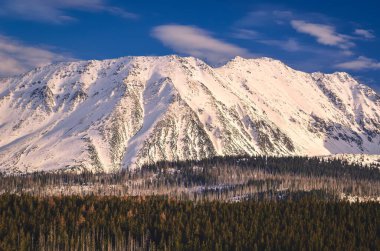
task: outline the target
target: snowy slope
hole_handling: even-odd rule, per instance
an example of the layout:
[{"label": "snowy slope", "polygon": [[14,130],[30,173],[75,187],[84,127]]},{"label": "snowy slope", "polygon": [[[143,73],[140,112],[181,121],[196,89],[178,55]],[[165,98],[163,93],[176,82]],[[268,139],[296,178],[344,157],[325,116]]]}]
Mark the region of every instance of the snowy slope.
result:
[{"label": "snowy slope", "polygon": [[380,97],[368,87],[360,84],[346,73],[323,74],[319,73],[308,74],[291,69],[279,61],[267,58],[251,59],[236,58],[218,68],[210,67],[201,60],[189,57],[166,56],[162,57],[128,57],[111,60],[61,63],[39,68],[18,77],[0,79],[0,161],[0,169],[10,171],[54,170],[64,168],[76,168],[107,172],[129,167],[133,168],[159,160],[199,159],[216,155],[255,154],[290,155],[326,155],[338,153],[380,154]]}]

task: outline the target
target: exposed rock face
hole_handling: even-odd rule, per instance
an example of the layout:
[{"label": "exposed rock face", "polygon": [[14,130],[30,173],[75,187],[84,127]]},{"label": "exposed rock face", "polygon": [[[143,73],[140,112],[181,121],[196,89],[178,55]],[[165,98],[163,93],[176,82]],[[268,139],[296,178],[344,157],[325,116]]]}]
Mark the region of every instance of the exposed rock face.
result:
[{"label": "exposed rock face", "polygon": [[360,84],[346,73],[323,74],[319,73],[308,74],[294,70],[280,62],[269,58],[251,59],[236,58],[222,67],[212,68],[200,60],[190,57],[166,56],[162,57],[129,57],[112,60],[62,63],[39,68],[21,76],[0,80],[0,166],[1,170],[18,171],[53,170],[63,168],[76,168],[107,172],[127,168],[137,168],[145,163],[164,160],[198,159],[217,155],[258,154],[287,155],[321,155],[344,153],[380,154],[380,97],[370,88]]}]

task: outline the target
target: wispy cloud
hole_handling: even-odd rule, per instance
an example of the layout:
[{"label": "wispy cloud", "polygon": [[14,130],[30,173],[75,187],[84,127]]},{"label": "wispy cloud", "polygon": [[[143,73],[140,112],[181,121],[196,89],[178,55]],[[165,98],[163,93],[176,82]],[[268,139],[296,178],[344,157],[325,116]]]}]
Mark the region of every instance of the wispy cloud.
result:
[{"label": "wispy cloud", "polygon": [[220,63],[236,56],[244,56],[249,57],[253,55],[248,50],[223,41],[215,38],[207,31],[194,26],[176,25],[164,25],[155,27],[152,31],[152,36],[158,39],[166,46],[174,50],[175,52],[200,58],[214,64]]},{"label": "wispy cloud", "polygon": [[316,38],[318,43],[325,45],[336,46],[342,49],[348,49],[355,46],[350,37],[346,35],[342,34],[336,32],[335,27],[328,25],[312,23],[301,20],[292,20],[291,25],[295,30],[301,33],[307,34]]},{"label": "wispy cloud", "polygon": [[363,29],[355,29],[354,34],[358,35],[367,39],[371,39],[375,38],[374,33],[373,35],[372,31]]},{"label": "wispy cloud", "polygon": [[[343,54],[347,56],[353,53],[350,49],[356,46],[354,40],[358,38],[337,32],[335,26],[331,24],[338,21],[318,13],[303,13],[293,10],[286,9],[276,6],[267,6],[248,13],[245,17],[235,23],[234,30],[241,32],[233,34],[235,38],[250,39],[263,44],[272,45],[284,50],[292,52],[299,51],[304,51],[316,45],[302,46],[297,42],[302,40],[302,36],[295,39],[290,37],[294,30],[300,33],[314,37],[319,44],[337,47],[342,50]],[[270,30],[277,29],[283,30],[277,34],[267,34],[268,27],[274,27]],[[256,37],[246,35],[254,27],[255,33],[261,35]],[[365,33],[362,30],[357,32]]]},{"label": "wispy cloud", "polygon": [[127,11],[121,8],[112,6],[103,6],[103,7],[99,9],[102,11],[104,11],[114,15],[119,16],[126,19],[137,19],[139,17],[138,14],[137,14],[130,12]]},{"label": "wispy cloud", "polygon": [[4,0],[0,2],[0,15],[19,19],[23,19],[56,23],[60,23],[75,19],[66,12],[70,10],[77,10],[99,12],[105,12],[125,18],[133,19],[139,17],[135,14],[127,11],[123,9],[106,4],[106,0]]},{"label": "wispy cloud", "polygon": [[291,52],[305,51],[310,50],[300,44],[297,40],[293,38],[290,38],[286,40],[277,40],[273,39],[265,40],[258,40],[258,42],[264,44],[274,46],[282,49],[283,50]]},{"label": "wispy cloud", "polygon": [[356,59],[349,61],[337,64],[336,67],[337,68],[348,70],[379,70],[380,68],[380,62],[376,60],[362,56],[361,56]]},{"label": "wispy cloud", "polygon": [[12,38],[6,36],[0,35],[0,76],[10,76],[19,74],[36,67],[46,65],[53,62],[60,61],[64,61],[70,59],[70,57],[53,52],[47,49],[39,48],[35,46],[27,45],[23,43]]},{"label": "wispy cloud", "polygon": [[274,8],[275,9],[267,8],[262,8],[264,9],[260,9],[253,11],[249,12],[247,15],[236,23],[237,26],[246,27],[255,26],[257,27],[261,26],[265,26],[267,27],[273,25],[286,24],[286,20],[288,20],[294,17],[294,13],[292,12],[293,11]]},{"label": "wispy cloud", "polygon": [[259,33],[253,30],[240,28],[238,28],[234,30],[231,35],[232,35],[232,37],[240,39],[245,39],[249,40],[258,38],[260,35]]}]

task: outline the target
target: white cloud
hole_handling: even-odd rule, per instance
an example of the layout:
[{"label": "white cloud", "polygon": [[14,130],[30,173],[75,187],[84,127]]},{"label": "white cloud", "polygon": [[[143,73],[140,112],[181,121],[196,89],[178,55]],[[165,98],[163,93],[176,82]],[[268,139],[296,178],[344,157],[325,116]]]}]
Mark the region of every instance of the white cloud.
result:
[{"label": "white cloud", "polygon": [[346,35],[340,34],[335,31],[335,27],[328,25],[324,25],[320,24],[310,23],[300,20],[292,20],[291,25],[295,30],[301,33],[307,34],[316,38],[318,43],[332,46],[336,46],[342,49],[347,49],[356,45],[350,41],[350,37]]},{"label": "white cloud", "polygon": [[22,73],[26,71],[36,67],[45,65],[53,62],[60,61],[64,61],[70,58],[63,55],[44,49],[27,45],[8,37],[0,35],[0,76],[10,76]]},{"label": "white cloud", "polygon": [[380,62],[376,60],[372,59],[362,56],[361,56],[356,59],[351,61],[349,61],[342,63],[336,65],[337,68],[349,70],[371,70],[369,69],[375,70],[379,70],[380,68]]},{"label": "white cloud", "polygon": [[193,26],[175,25],[161,25],[163,26],[158,26],[153,29],[152,34],[155,38],[159,39],[164,45],[174,50],[175,52],[192,56],[203,59],[211,63],[220,63],[236,56],[244,56],[248,57],[252,56],[247,50],[214,38],[210,33],[202,29]]},{"label": "white cloud", "polygon": [[375,38],[375,37],[372,32],[373,31],[362,29],[356,29],[354,32],[355,34],[363,37],[367,39],[371,39]]},{"label": "white cloud", "polygon": [[125,18],[137,18],[136,14],[128,12],[120,8],[107,5],[105,0],[3,0],[0,4],[0,15],[20,19],[46,21],[56,23],[60,23],[66,21],[75,19],[66,13],[67,10],[76,10],[100,12],[105,12]]}]

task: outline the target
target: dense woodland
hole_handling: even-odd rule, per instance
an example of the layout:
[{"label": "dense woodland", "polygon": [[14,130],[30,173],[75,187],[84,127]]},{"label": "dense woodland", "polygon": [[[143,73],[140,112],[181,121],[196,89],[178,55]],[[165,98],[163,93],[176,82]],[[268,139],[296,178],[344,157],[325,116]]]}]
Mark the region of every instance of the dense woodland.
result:
[{"label": "dense woodland", "polygon": [[353,203],[322,200],[312,192],[283,201],[247,201],[236,203],[216,202],[197,202],[169,199],[165,197],[83,197],[74,196],[37,198],[27,195],[0,195],[0,250],[150,250],[380,250],[380,207],[378,203],[371,202],[363,203]]}]

